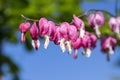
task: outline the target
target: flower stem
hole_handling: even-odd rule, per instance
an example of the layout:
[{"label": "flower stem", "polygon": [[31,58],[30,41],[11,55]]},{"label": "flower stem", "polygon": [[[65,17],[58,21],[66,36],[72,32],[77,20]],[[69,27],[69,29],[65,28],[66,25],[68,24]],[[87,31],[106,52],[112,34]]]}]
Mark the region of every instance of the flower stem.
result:
[{"label": "flower stem", "polygon": [[107,11],[103,10],[91,9],[86,11],[81,15],[78,17],[87,16],[88,16],[92,13],[97,13],[95,12],[100,11],[107,14],[111,17],[114,16],[114,15]]},{"label": "flower stem", "polygon": [[106,57],[107,61],[110,61],[110,54],[108,53],[107,52]]},{"label": "flower stem", "polygon": [[25,20],[38,22],[40,20],[33,19],[26,17],[22,14],[21,17],[25,19]]}]

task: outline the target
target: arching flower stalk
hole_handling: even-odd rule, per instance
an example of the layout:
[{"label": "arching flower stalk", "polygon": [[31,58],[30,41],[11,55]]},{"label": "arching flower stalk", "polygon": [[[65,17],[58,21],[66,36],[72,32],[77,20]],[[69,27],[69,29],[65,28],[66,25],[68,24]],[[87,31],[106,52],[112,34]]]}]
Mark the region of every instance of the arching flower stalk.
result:
[{"label": "arching flower stalk", "polygon": [[[53,21],[49,21],[45,18],[40,18],[40,20],[38,20],[27,18],[26,17],[22,15],[22,17],[29,21],[34,21],[34,22],[31,27],[31,29],[30,27],[30,23],[29,22],[21,23],[19,27],[20,30],[22,34],[21,38],[21,42],[24,43],[25,41],[25,36],[26,32],[30,29],[30,36],[31,34],[32,39],[32,43],[33,47],[37,50],[39,48],[40,44],[39,40],[38,39],[38,35],[39,35],[44,38],[44,48],[47,49],[50,41],[52,41],[57,45],[59,45],[62,52],[64,53],[66,50],[66,46],[69,54],[71,54],[72,50],[72,47],[74,50],[73,57],[75,60],[78,56],[78,48],[79,50],[82,46],[84,50],[83,50],[82,54],[86,56],[86,57],[90,57],[91,55],[91,50],[95,48],[96,47],[97,37],[93,34],[87,31],[85,31],[85,25],[83,21],[78,17],[75,15],[73,15],[72,24],[71,24],[67,22],[63,22],[60,24],[56,26],[54,22]],[[88,16],[88,23],[90,24],[91,28],[95,30],[96,34],[101,40],[101,50],[104,52],[108,53],[107,56],[109,56],[109,54],[113,54],[114,52],[115,47],[117,43],[117,40],[115,38],[108,36],[110,37],[104,37],[104,38],[100,36],[101,34],[99,28],[104,25],[105,20],[104,16],[102,12],[106,12],[105,11],[99,12],[101,11],[96,10],[95,9],[94,14],[90,14],[92,13],[90,10],[86,12],[81,16]],[[109,21],[109,25],[112,30],[112,31],[116,33],[119,39],[120,39],[120,17],[111,17]],[[39,22],[39,30],[36,23],[36,22]]]},{"label": "arching flower stalk", "polygon": [[32,45],[34,48],[34,49],[38,50],[38,49],[40,45],[40,43],[38,39],[38,33],[39,35],[38,30],[36,23],[37,22],[34,22],[30,30],[30,34],[32,38]]}]

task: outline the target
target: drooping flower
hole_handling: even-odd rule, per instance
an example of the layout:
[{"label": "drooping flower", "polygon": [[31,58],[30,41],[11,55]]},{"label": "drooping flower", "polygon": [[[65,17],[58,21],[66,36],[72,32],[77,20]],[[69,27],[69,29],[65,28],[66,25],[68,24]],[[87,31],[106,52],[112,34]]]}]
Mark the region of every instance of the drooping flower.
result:
[{"label": "drooping flower", "polygon": [[76,41],[72,41],[72,48],[74,49],[73,58],[76,59],[77,57],[77,52],[80,47],[82,47],[82,38],[77,38],[77,40]]},{"label": "drooping flower", "polygon": [[105,37],[101,39],[101,50],[106,53],[111,54],[115,53],[114,52],[114,49],[116,45],[117,42],[115,38],[108,36],[110,37]]},{"label": "drooping flower", "polygon": [[102,12],[97,12],[94,14],[90,14],[88,17],[88,23],[90,24],[91,28],[95,30],[97,36],[100,37],[101,34],[99,28],[100,27],[104,25],[105,20],[104,16]]},{"label": "drooping flower", "polygon": [[75,15],[73,15],[73,19],[72,22],[73,20],[73,25],[75,25],[75,26],[79,31],[79,37],[83,38],[85,33],[85,25],[83,21]]},{"label": "drooping flower", "polygon": [[21,42],[24,43],[26,39],[25,36],[26,32],[28,31],[30,27],[30,23],[28,22],[24,23],[21,23],[19,27],[20,32],[22,33],[21,38]]},{"label": "drooping flower", "polygon": [[82,39],[82,44],[84,49],[83,54],[84,55],[87,57],[90,57],[91,55],[91,49],[93,49],[96,45],[97,37],[93,34],[86,32],[84,37]]},{"label": "drooping flower", "polygon": [[56,27],[55,29],[55,23],[51,21],[49,21],[45,18],[41,18],[39,21],[39,22],[40,36],[45,38],[44,44],[44,48],[47,49],[49,44],[49,40],[53,40],[55,32]]},{"label": "drooping flower", "polygon": [[37,22],[34,22],[30,30],[30,34],[32,38],[32,45],[37,51],[40,45],[40,43],[38,39],[38,33],[39,35],[38,30],[36,23]]},{"label": "drooping flower", "polygon": [[112,31],[116,33],[119,38],[120,38],[120,17],[111,17],[109,21],[109,25]]},{"label": "drooping flower", "polygon": [[49,44],[49,41],[54,39],[55,30],[56,28],[55,27],[55,23],[51,21],[48,21],[49,28],[47,34],[45,36],[44,47],[46,50]]},{"label": "drooping flower", "polygon": [[69,39],[68,35],[68,31],[69,23],[65,22],[64,22],[60,24],[60,37],[61,35],[60,43],[60,47],[63,53],[64,51],[65,53],[66,48],[65,44],[67,44],[65,42]]},{"label": "drooping flower", "polygon": [[68,28],[68,36],[69,40],[66,41],[67,49],[68,49],[68,53],[71,54],[72,50],[72,47],[71,44],[72,46],[71,42],[75,42],[76,41],[78,37],[78,33],[76,27],[74,25],[70,25]]},{"label": "drooping flower", "polygon": [[41,18],[39,21],[39,26],[40,32],[40,36],[43,37],[46,35],[49,29],[48,20],[45,18]]}]

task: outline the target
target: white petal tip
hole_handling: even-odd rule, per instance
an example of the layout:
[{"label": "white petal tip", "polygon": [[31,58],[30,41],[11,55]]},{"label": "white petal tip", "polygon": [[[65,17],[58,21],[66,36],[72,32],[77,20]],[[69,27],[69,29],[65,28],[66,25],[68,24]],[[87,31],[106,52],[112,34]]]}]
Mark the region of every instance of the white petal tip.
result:
[{"label": "white petal tip", "polygon": [[89,58],[91,55],[91,51],[88,47],[87,49],[84,49],[83,54],[84,55]]},{"label": "white petal tip", "polygon": [[38,49],[40,45],[40,41],[38,39],[37,41],[33,40],[32,41],[32,45],[34,49],[38,50]]},{"label": "white petal tip", "polygon": [[101,32],[100,33],[99,26],[97,24],[95,27],[95,31],[98,38],[100,38]]},{"label": "white petal tip", "polygon": [[48,48],[49,42],[49,36],[45,36],[44,47],[46,50]]},{"label": "white petal tip", "polygon": [[84,29],[80,29],[79,36],[81,38],[83,38],[85,33],[85,30]]},{"label": "white petal tip", "polygon": [[64,39],[61,39],[60,42],[60,47],[62,52],[64,53],[66,49],[65,46]]},{"label": "white petal tip", "polygon": [[114,55],[114,50],[113,50],[111,45],[109,45],[108,49],[109,47],[108,53],[112,55],[113,53]]},{"label": "white petal tip", "polygon": [[112,55],[114,54],[114,51],[109,51],[108,53]]},{"label": "white petal tip", "polygon": [[71,42],[70,41],[66,41],[68,52],[68,54],[71,54],[72,50],[71,46]]}]

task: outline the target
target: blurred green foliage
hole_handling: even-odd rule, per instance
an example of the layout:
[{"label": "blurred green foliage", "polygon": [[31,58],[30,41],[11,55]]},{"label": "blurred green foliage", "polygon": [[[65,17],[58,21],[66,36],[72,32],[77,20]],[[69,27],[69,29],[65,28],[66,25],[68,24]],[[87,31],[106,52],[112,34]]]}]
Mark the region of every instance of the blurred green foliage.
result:
[{"label": "blurred green foliage", "polygon": [[[28,17],[33,18],[38,20],[42,17],[45,17],[57,23],[59,23],[63,21],[71,22],[73,13],[74,14],[79,15],[82,11],[80,5],[84,0],[0,0],[0,64],[1,66],[5,64],[7,64],[10,69],[9,70],[10,73],[14,75],[14,80],[19,80],[19,76],[18,78],[17,74],[19,71],[19,66],[14,63],[12,59],[8,56],[5,56],[3,52],[2,45],[3,47],[3,41],[5,42],[9,42],[15,44],[19,42],[21,40],[17,37],[16,33],[19,31],[18,28],[20,23],[25,21],[26,20],[22,19],[20,15],[23,14]],[[111,33],[110,29],[109,29],[107,24],[105,24],[103,30],[101,27],[101,30],[102,34],[106,34],[106,35],[110,34],[114,36],[113,33]],[[27,50],[32,50],[32,47],[30,41],[31,39],[29,34],[27,34],[27,40],[25,44]],[[86,26],[86,30],[91,31],[89,32],[93,32],[95,31],[91,30],[85,18],[82,19],[85,21]],[[5,72],[0,69],[0,77],[5,74],[7,74],[7,72]],[[85,0],[88,1],[96,1],[94,0]]]}]

